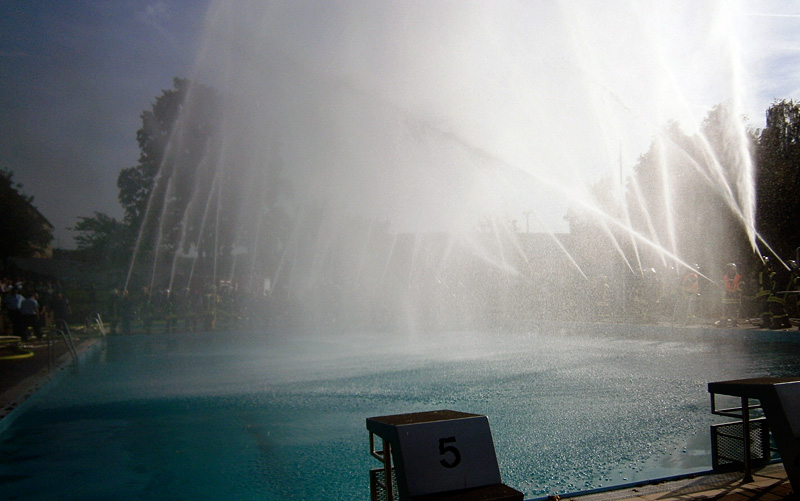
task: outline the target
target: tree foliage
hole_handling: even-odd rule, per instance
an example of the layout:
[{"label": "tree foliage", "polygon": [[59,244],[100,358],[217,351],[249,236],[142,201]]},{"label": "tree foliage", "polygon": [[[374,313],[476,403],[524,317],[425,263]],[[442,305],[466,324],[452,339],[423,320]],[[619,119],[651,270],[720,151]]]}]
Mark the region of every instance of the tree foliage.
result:
[{"label": "tree foliage", "polygon": [[103,213],[96,212],[90,217],[79,217],[79,222],[71,229],[79,233],[75,238],[78,249],[86,261],[104,265],[125,265],[130,260],[133,236],[125,224]]},{"label": "tree foliage", "polygon": [[758,160],[756,174],[757,188],[757,227],[762,236],[773,249],[784,259],[795,255],[795,250],[800,244],[800,155],[800,103],[796,103],[791,100],[776,101],[766,112],[766,127],[761,131],[757,151]]},{"label": "tree foliage", "polygon": [[[725,106],[719,105],[709,112],[697,134],[687,136],[676,123],[669,123],[652,141],[649,149],[641,155],[626,181],[624,195],[613,196],[610,180],[601,180],[594,192],[595,203],[600,210],[621,223],[611,227],[604,221],[573,209],[568,216],[572,232],[593,242],[595,250],[598,241],[613,240],[627,259],[644,260],[645,266],[661,260],[658,256],[673,255],[690,264],[701,263],[716,267],[722,262],[739,260],[749,252],[748,238],[740,212],[747,203],[746,191],[737,188],[747,181],[740,178],[741,167],[752,161],[749,156],[755,142],[755,136],[744,131],[743,120],[732,116]],[[628,224],[630,229],[620,229]]]},{"label": "tree foliage", "polygon": [[[136,165],[123,169],[118,177],[119,201],[125,213],[121,222],[100,213],[79,220],[75,228],[80,234],[76,239],[80,248],[95,259],[108,263],[131,262],[149,269],[146,276],[173,277],[199,277],[204,281],[224,270],[225,276],[262,274],[262,281],[274,272],[260,271],[275,268],[292,223],[278,200],[287,185],[281,174],[282,165],[270,151],[266,157],[252,147],[252,136],[224,135],[222,96],[214,89],[175,77],[172,89],[164,90],[141,115],[142,124],[136,135],[141,154]],[[189,283],[171,286],[189,288]]]},{"label": "tree foliage", "polygon": [[727,261],[739,260],[749,252],[745,223],[739,215],[747,201],[744,197],[747,190],[740,190],[741,183],[751,183],[739,175],[752,160],[748,157],[756,139],[750,135],[739,137],[744,128],[743,119],[732,117],[726,106],[718,105],[708,113],[698,134],[688,136],[675,124],[670,124],[662,135],[652,143],[650,150],[641,157],[635,168],[635,177],[630,179],[628,188],[629,206],[633,207],[635,226],[645,231],[665,248],[693,263],[702,263],[716,267]]},{"label": "tree foliage", "polygon": [[137,165],[122,170],[118,178],[119,200],[125,212],[124,221],[135,228],[141,224],[147,210],[148,201],[155,183],[155,179],[166,158],[167,149],[189,88],[189,81],[186,79],[174,78],[172,89],[166,90],[156,99],[150,110],[146,110],[141,114],[142,126],[137,132],[136,137],[141,152]]},{"label": "tree foliage", "polygon": [[[202,164],[210,149],[219,119],[218,107],[219,97],[211,88],[191,84],[187,79],[175,78],[171,89],[164,90],[141,116],[142,125],[135,135],[141,152],[136,165],[122,169],[117,179],[118,199],[124,212],[122,222],[98,212],[90,217],[81,217],[74,229],[80,232],[76,239],[79,248],[97,258],[103,255],[106,262],[130,261],[138,236],[142,236],[139,247],[146,250],[158,245],[175,253],[183,226],[182,216],[196,186],[209,180],[199,178]],[[193,105],[188,110],[185,105],[191,93]]]},{"label": "tree foliage", "polygon": [[45,249],[53,241],[52,227],[33,205],[33,197],[25,195],[22,191],[22,185],[14,182],[12,172],[7,170],[0,170],[0,226],[0,258],[5,264],[9,257],[31,257]]}]

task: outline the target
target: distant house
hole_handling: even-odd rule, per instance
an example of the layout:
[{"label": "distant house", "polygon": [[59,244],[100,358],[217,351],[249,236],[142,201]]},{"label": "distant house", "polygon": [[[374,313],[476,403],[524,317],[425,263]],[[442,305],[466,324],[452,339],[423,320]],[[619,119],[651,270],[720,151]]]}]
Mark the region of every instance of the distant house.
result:
[{"label": "distant house", "polygon": [[[52,234],[54,227],[47,219],[47,218],[40,213],[32,204],[29,204],[29,209],[34,220],[38,221],[42,228],[49,233]],[[37,248],[31,257],[43,259],[53,259],[53,251],[52,244],[49,243],[45,246]]]},{"label": "distant house", "polygon": [[2,217],[0,227],[0,257],[4,266],[9,257],[36,257],[50,259],[54,253],[50,244],[53,238],[53,226],[33,204],[33,197],[27,196],[20,191],[21,185],[13,181],[13,173],[0,168],[0,213]]},{"label": "distant house", "polygon": [[[9,266],[26,272],[33,273],[43,276],[49,276],[54,277],[59,275],[53,272],[53,267],[57,265],[53,260],[53,250],[52,246],[49,242],[46,246],[37,247],[29,257],[11,257],[7,260]],[[52,224],[32,205],[28,203],[28,210],[33,220],[38,222],[44,230],[51,234],[54,228]]]}]

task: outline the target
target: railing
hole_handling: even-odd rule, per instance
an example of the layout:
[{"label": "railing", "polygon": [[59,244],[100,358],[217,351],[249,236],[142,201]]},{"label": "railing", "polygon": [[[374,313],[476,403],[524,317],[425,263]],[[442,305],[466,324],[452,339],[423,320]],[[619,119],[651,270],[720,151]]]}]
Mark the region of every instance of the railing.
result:
[{"label": "railing", "polygon": [[94,313],[89,316],[91,322],[93,322],[97,325],[98,329],[102,336],[107,336],[109,332],[107,327],[105,326],[99,313]]},{"label": "railing", "polygon": [[[736,470],[744,467],[747,460],[751,468],[765,465],[769,463],[773,449],[770,448],[769,427],[765,417],[750,418],[749,425],[746,429],[742,421],[737,421],[711,425],[711,438],[712,468],[716,471]],[[750,456],[745,459],[745,443],[749,444]],[[744,436],[748,432],[749,437]]]},{"label": "railing", "polygon": [[104,324],[101,317],[99,312],[93,312],[85,317],[85,328],[87,332],[95,328],[97,328],[99,332],[103,337],[107,336],[110,332],[110,328]]},{"label": "railing", "polygon": [[[76,348],[67,322],[60,319],[55,322],[56,326],[55,332],[59,333],[64,341],[73,359],[74,364],[78,365],[78,357]],[[51,368],[55,365],[55,356],[54,339],[50,336],[48,339],[49,356],[48,361]]]}]

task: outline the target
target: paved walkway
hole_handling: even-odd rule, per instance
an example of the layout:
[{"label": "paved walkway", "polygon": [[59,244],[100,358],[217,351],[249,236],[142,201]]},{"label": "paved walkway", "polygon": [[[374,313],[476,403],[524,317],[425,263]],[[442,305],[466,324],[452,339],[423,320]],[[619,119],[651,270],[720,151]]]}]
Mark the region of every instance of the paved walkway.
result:
[{"label": "paved walkway", "polygon": [[702,475],[691,478],[600,493],[570,498],[579,501],[640,500],[657,501],[714,499],[728,501],[800,499],[800,497],[794,495],[782,463],[775,463],[764,467],[753,474],[753,482],[744,484],[742,472]]}]

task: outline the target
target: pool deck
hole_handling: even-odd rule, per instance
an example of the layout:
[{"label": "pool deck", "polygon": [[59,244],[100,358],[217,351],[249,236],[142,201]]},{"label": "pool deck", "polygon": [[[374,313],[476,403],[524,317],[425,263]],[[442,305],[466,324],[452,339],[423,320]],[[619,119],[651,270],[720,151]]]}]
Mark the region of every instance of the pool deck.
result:
[{"label": "pool deck", "polygon": [[783,499],[800,499],[794,494],[782,463],[773,463],[753,472],[753,482],[744,483],[742,472],[698,475],[677,480],[665,481],[601,492],[593,494],[565,496],[560,498],[564,500],[573,499],[578,501],[642,500],[653,501],[690,500],[713,499],[729,501],[762,500],[767,501]]},{"label": "pool deck", "polygon": [[[0,420],[6,416],[60,372],[72,366],[72,357],[64,342],[54,342],[54,364],[49,363],[48,345],[46,341],[34,341],[22,344],[22,348],[34,352],[32,357],[16,360],[0,360]],[[75,339],[76,350],[79,356],[100,339],[93,337]]]}]

